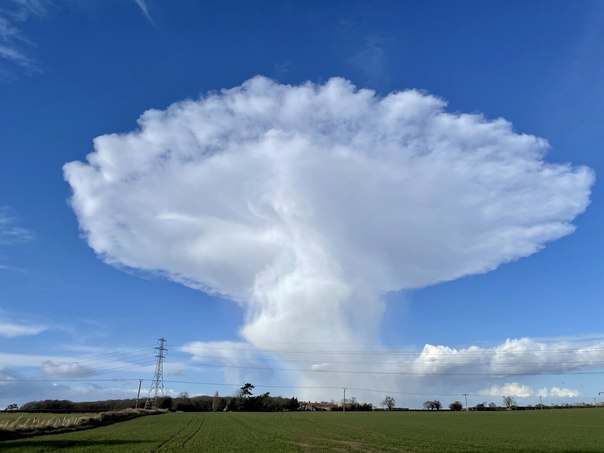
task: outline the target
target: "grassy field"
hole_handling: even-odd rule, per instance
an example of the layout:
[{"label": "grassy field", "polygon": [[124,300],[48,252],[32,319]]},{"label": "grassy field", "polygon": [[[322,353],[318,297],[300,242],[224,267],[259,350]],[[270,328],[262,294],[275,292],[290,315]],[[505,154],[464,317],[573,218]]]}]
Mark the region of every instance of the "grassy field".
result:
[{"label": "grassy field", "polygon": [[411,412],[341,413],[174,413],[144,417],[103,427],[71,433],[50,435],[10,441],[0,442],[0,452],[68,450],[82,452],[110,451],[115,452],[187,451],[191,452],[234,451],[357,451],[394,452],[503,452],[507,451],[578,452],[593,452],[604,451],[604,409],[577,409],[573,410],[459,413],[442,412],[438,413]]}]

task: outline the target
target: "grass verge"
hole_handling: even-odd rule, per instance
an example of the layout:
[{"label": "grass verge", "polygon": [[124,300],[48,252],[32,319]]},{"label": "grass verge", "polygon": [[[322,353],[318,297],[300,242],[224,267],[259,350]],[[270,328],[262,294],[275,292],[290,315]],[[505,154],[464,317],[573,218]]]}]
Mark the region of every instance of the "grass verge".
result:
[{"label": "grass verge", "polygon": [[0,441],[41,435],[62,433],[87,429],[133,419],[143,416],[164,413],[164,411],[139,409],[123,409],[125,410],[103,412],[96,414],[53,414],[51,417],[46,414],[32,414],[20,415],[15,418],[2,421],[0,419]]}]

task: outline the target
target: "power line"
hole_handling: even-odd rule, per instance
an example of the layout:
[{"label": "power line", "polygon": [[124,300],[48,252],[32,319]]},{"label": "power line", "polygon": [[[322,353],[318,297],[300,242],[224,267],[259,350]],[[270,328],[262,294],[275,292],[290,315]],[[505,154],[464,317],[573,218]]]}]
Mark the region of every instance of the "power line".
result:
[{"label": "power line", "polygon": [[541,372],[537,371],[517,372],[467,372],[463,373],[443,372],[434,372],[434,373],[418,371],[382,371],[360,370],[332,370],[310,369],[292,368],[270,367],[246,365],[205,364],[204,363],[203,367],[249,369],[279,371],[297,372],[351,374],[400,375],[423,376],[429,377],[434,376],[512,376],[545,375],[579,375],[604,374],[604,371],[587,371],[581,372],[561,371]]},{"label": "power line", "polygon": [[[348,354],[376,356],[386,355],[401,356],[418,356],[422,355],[429,356],[463,356],[506,355],[511,354],[515,355],[529,353],[549,353],[562,354],[575,352],[579,353],[604,352],[604,347],[576,347],[574,348],[546,348],[513,350],[515,349],[501,350],[496,348],[477,351],[466,351],[454,349],[447,351],[424,351],[423,349],[419,351],[406,351],[346,350],[302,349],[282,349],[254,348],[249,350],[253,352],[271,354],[312,354],[329,355]],[[241,348],[229,347],[223,347],[203,344],[209,348],[216,351],[232,351],[241,352]],[[190,344],[173,346],[182,352],[194,355],[194,352],[184,349],[185,347],[190,348]]]},{"label": "power line", "polygon": [[[359,387],[346,387],[346,390],[390,394],[412,396],[431,396],[450,397],[461,396],[484,397],[496,397],[505,395],[495,395],[479,393],[465,393],[457,392],[451,393],[429,392],[410,392],[382,389],[374,389]],[[336,386],[311,386],[289,385],[255,384],[256,389],[272,389],[317,390],[342,390],[344,387]],[[42,379],[26,380],[28,381],[61,382],[110,382],[121,381],[126,382],[145,381],[141,379],[129,378],[124,379],[64,379],[56,380]],[[242,384],[238,383],[207,382],[199,381],[165,380],[164,383],[173,384],[201,385],[239,388]],[[532,398],[536,395],[530,395],[525,397],[519,396],[514,396],[518,398]],[[24,380],[15,379],[16,382],[23,382]],[[9,380],[4,380],[0,379],[0,382]]]},{"label": "power line", "polygon": [[[148,350],[149,346],[125,349],[121,348],[116,350],[94,355],[74,358],[70,360],[61,361],[58,365],[65,364],[73,364],[91,368],[99,374],[114,372],[151,364],[138,352]],[[421,356],[423,352],[397,351],[337,350],[330,351],[305,349],[255,349],[254,353],[277,354],[281,356],[285,354],[310,354],[318,356],[316,360],[301,358],[286,358],[285,361],[296,363],[315,363],[321,361],[320,356],[331,355],[364,355],[370,357],[377,356],[386,357],[390,356],[397,357],[409,356],[416,359]],[[526,349],[521,351],[511,350],[497,350],[456,352],[430,351],[426,356],[431,357],[453,357],[467,356],[488,360],[495,356],[501,357],[534,353],[551,354],[579,353],[584,354],[602,352],[604,348],[593,348],[577,347],[579,348],[537,349]],[[338,360],[329,360],[329,364],[342,365],[397,365],[397,363],[378,361]],[[604,360],[571,360],[563,362],[566,364],[591,366],[603,364]],[[542,365],[541,361],[525,361],[505,362],[505,366],[524,365]],[[213,350],[232,351],[241,351],[237,348],[219,347],[212,347]],[[204,359],[224,359],[224,356],[213,355],[204,357]],[[248,357],[232,356],[228,359],[237,360],[248,360]],[[182,351],[175,354],[177,355],[196,354]],[[470,364],[457,364],[453,363],[446,366],[465,366]],[[126,360],[120,360],[121,356],[125,358],[129,363],[122,363]],[[136,361],[126,359],[131,357],[136,357]],[[235,367],[232,365],[222,365],[226,367]]]},{"label": "power line", "polygon": [[[352,350],[346,349],[340,350],[308,349],[254,348],[252,352],[271,354],[302,354],[325,355],[340,355],[391,356],[410,356],[416,358],[423,355],[430,357],[444,356],[449,357],[470,356],[487,357],[495,355],[499,356],[516,355],[531,353],[550,353],[555,354],[578,353],[582,354],[604,352],[604,347],[576,347],[572,348],[565,348],[509,350],[494,349],[477,351],[467,351],[452,349],[453,352],[445,351],[399,351]],[[111,365],[118,361],[117,357],[123,356],[128,357],[134,356],[139,357],[152,346],[143,346],[127,349],[122,348],[94,355],[81,356],[62,361],[61,363],[76,363],[82,365],[88,362],[93,362],[96,368],[106,365]],[[212,345],[210,349],[218,351],[234,351],[241,352],[240,348],[221,347]],[[594,361],[586,360],[582,361],[565,362],[569,363],[604,363],[600,360]],[[195,356],[194,352],[185,351],[181,350],[175,354],[189,354]],[[333,363],[356,364],[353,360],[333,362]],[[261,344],[281,344],[288,345],[294,343],[265,342]],[[313,362],[311,360],[300,360],[291,358],[287,361]],[[361,364],[382,364],[382,362],[357,362]],[[215,355],[205,357],[218,359],[225,357]],[[327,343],[301,343],[307,345],[319,345]],[[516,362],[513,364],[533,364],[533,362]],[[347,343],[351,345],[369,345],[365,343]],[[191,344],[173,346],[178,349]],[[228,357],[235,359],[239,357]],[[343,342],[338,345],[345,345]],[[106,358],[110,360],[101,360]]]},{"label": "power line", "polygon": [[[327,364],[336,364],[361,365],[365,366],[370,365],[409,365],[410,362],[399,363],[391,361],[387,362],[363,361],[349,361],[329,360]],[[564,364],[583,364],[587,365],[600,364],[604,364],[604,360],[593,360],[571,361],[566,361],[565,359]],[[542,365],[544,362],[510,362],[509,361],[501,362],[507,366],[514,365]],[[297,363],[304,363],[317,364],[318,360],[304,359],[291,359],[287,358],[282,361]],[[228,360],[239,360],[237,361],[257,360],[253,358],[240,356],[228,356]],[[210,359],[224,360],[226,356],[204,355],[203,360]],[[462,366],[477,365],[473,363],[452,363],[446,365],[448,366]]]},{"label": "power line", "polygon": [[[416,372],[380,371],[340,370],[319,370],[265,367],[258,367],[227,365],[218,365],[208,364],[207,366],[219,368],[233,368],[297,372],[323,373],[342,374],[340,375],[353,374],[389,375],[435,377],[446,376],[450,377],[459,376],[485,376],[496,377],[519,376],[533,376],[537,375],[546,376],[573,375],[603,375],[604,371],[592,371],[574,372],[568,371],[532,372],[468,372],[462,373],[440,372],[436,373]],[[31,378],[23,379],[15,378],[13,379],[0,379],[0,382],[62,382],[127,381],[138,380],[131,378],[96,379],[58,378]],[[164,381],[167,382],[179,382],[177,381]]]},{"label": "power line", "polygon": [[[301,345],[310,346],[324,345],[335,346],[367,346],[401,348],[408,348],[409,344],[386,342],[340,342],[332,341],[324,342],[318,341],[306,342],[294,341],[296,342],[276,341],[255,341],[254,344],[271,345],[282,345],[297,346]],[[588,336],[566,340],[562,338],[556,340],[550,339],[543,339],[535,338],[529,339],[535,343],[543,345],[554,344],[560,344],[571,341],[581,341],[585,342],[589,340],[592,343],[604,342],[604,336]],[[454,345],[456,349],[468,349],[467,344],[459,344],[452,343],[450,347]],[[218,344],[229,341],[211,341],[211,343]],[[517,341],[526,338],[518,338],[511,341]],[[477,342],[484,344],[484,341]],[[483,346],[484,349],[489,346]],[[477,346],[475,344],[470,346]]]}]

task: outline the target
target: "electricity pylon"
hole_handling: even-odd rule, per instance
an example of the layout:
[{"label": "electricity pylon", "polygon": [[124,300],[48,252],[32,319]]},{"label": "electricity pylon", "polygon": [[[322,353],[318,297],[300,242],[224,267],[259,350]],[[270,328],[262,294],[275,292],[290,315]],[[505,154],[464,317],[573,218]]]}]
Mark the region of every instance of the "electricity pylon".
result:
[{"label": "electricity pylon", "polygon": [[159,346],[155,348],[158,352],[156,356],[156,364],[154,376],[150,387],[148,396],[145,405],[145,409],[157,408],[157,400],[158,396],[165,396],[165,388],[163,382],[163,365],[165,358],[165,352],[168,350],[165,346],[167,342],[163,337],[159,339]]}]

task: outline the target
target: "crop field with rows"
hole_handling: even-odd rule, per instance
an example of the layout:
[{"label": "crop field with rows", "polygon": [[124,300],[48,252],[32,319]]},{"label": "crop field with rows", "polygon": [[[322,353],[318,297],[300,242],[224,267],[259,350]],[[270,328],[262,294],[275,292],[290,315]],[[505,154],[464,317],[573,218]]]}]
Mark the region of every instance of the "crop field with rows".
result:
[{"label": "crop field with rows", "polygon": [[190,451],[241,451],[300,451],[451,452],[489,452],[524,451],[529,452],[601,451],[604,444],[604,409],[571,409],[566,410],[479,412],[446,412],[302,413],[169,413],[162,415],[148,416],[93,429],[0,442],[0,450],[4,452],[45,452],[63,450],[82,452],[107,451],[111,452]]}]

